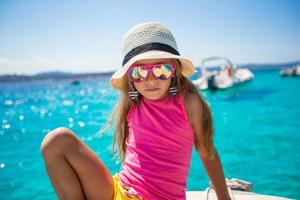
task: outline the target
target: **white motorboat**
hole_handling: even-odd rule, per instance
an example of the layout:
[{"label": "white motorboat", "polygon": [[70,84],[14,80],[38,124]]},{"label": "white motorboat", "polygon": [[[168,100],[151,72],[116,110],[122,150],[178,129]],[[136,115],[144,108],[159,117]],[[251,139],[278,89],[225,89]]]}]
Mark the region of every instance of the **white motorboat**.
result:
[{"label": "white motorboat", "polygon": [[[254,78],[254,75],[249,69],[245,68],[239,68],[231,62],[228,58],[224,57],[210,57],[203,60],[202,59],[201,66],[200,65],[202,74],[201,77],[196,80],[192,81],[198,88],[202,90],[207,89],[225,89],[245,82],[250,80]],[[207,62],[211,61],[215,61],[217,60],[221,60],[225,61],[226,64],[219,67],[220,69],[212,71],[207,69],[209,68],[206,66]]]},{"label": "white motorboat", "polygon": [[284,68],[280,70],[280,75],[284,77],[291,76],[300,76],[300,64],[297,65],[292,67],[290,67]]}]

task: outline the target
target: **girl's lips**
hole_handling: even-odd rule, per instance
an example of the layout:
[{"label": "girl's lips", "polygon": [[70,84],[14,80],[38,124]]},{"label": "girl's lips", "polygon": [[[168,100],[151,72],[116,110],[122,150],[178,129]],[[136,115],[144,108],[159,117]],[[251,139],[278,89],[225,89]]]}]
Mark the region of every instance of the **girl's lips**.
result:
[{"label": "girl's lips", "polygon": [[150,92],[156,91],[160,89],[158,88],[152,88],[150,89],[145,89],[145,91]]}]

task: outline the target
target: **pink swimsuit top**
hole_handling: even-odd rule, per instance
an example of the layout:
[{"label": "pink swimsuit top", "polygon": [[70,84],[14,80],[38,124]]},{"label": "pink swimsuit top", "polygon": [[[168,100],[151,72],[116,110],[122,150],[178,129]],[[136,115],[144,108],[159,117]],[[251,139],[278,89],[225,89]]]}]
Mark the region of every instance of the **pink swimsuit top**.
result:
[{"label": "pink swimsuit top", "polygon": [[140,105],[136,106],[132,106],[128,114],[127,119],[129,130],[129,134],[126,141],[127,149],[121,172],[119,174],[121,182],[130,187],[139,195],[144,199],[148,200],[173,199],[185,199],[186,180],[188,175],[192,150],[194,142],[194,134],[188,118],[184,104],[183,97],[178,95],[158,100],[148,100],[143,98]]}]

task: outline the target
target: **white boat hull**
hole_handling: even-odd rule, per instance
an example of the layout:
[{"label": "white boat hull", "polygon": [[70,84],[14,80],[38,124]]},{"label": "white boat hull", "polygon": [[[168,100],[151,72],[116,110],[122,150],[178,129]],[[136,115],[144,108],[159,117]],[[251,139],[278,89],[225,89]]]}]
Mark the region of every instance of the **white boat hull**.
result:
[{"label": "white boat hull", "polygon": [[[213,89],[226,89],[240,84],[248,81],[254,78],[254,74],[248,69],[244,68],[239,68],[241,69],[236,69],[233,76],[232,77],[228,76],[226,72],[225,71],[221,71],[219,74],[215,75],[210,75],[211,77],[209,78],[213,78]],[[193,84],[197,86],[200,90],[204,90],[210,88],[208,81],[207,75],[205,76],[203,76],[198,79],[193,81]]]},{"label": "white boat hull", "polygon": [[283,76],[300,76],[300,63],[299,65],[292,67],[288,68],[284,68],[281,70],[280,71],[280,75]]}]

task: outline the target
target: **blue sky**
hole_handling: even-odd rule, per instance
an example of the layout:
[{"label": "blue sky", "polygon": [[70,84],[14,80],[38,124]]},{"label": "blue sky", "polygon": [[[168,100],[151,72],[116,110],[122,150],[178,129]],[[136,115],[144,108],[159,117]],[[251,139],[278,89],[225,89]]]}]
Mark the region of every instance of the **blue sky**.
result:
[{"label": "blue sky", "polygon": [[174,34],[181,54],[191,59],[198,66],[202,59],[211,56],[225,56],[229,58],[235,63],[239,64],[250,63],[283,63],[293,61],[300,61],[300,1],[294,0],[199,0],[174,1],[168,0],[161,1],[157,0],[145,1],[140,0],[116,1],[80,1],[36,0],[20,1],[13,0],[9,1],[2,0],[0,4],[0,74],[15,73],[35,74],[39,72],[57,70],[75,72],[102,72],[115,70],[120,67],[122,60],[121,46],[123,35],[135,24],[148,21],[158,21],[167,25]]}]

